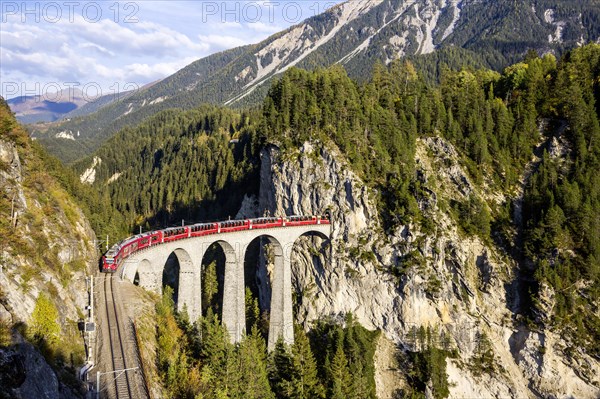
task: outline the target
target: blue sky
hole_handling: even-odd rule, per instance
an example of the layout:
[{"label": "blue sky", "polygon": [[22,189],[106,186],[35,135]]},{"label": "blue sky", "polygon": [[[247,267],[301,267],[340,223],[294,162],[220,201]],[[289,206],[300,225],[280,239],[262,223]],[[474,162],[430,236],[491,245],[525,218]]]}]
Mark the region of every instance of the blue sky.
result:
[{"label": "blue sky", "polygon": [[134,88],[168,76],[195,60],[220,51],[242,45],[256,43],[275,33],[323,11],[342,0],[214,1],[48,1],[29,2],[0,0],[0,94],[7,98],[23,95],[45,94],[72,87],[83,89],[91,98],[97,94],[107,94]]}]

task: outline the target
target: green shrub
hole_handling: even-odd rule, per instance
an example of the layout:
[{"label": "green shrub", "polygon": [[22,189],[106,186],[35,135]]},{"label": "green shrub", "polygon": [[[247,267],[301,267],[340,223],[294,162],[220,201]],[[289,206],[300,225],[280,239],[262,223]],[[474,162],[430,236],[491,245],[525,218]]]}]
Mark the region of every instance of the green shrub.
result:
[{"label": "green shrub", "polygon": [[59,316],[57,308],[49,297],[42,291],[37,298],[34,310],[32,314],[28,331],[30,338],[39,345],[47,345],[50,350],[56,349],[56,346],[60,338],[61,328],[59,324]]}]

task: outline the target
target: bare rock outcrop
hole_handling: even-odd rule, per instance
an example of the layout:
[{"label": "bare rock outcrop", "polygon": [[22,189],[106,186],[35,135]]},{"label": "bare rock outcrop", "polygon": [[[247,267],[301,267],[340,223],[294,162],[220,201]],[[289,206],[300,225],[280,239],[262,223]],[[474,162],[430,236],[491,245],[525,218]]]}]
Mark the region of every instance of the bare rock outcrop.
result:
[{"label": "bare rock outcrop", "polygon": [[[275,145],[262,150],[260,198],[247,200],[245,215],[251,202],[252,213],[277,215],[330,213],[333,225],[330,243],[316,237],[302,237],[292,255],[293,282],[298,300],[297,320],[306,325],[320,317],[340,317],[350,312],[366,328],[382,330],[386,337],[407,350],[415,344],[411,337],[417,327],[427,326],[450,337],[450,345],[458,351],[458,358],[447,360],[451,397],[567,397],[596,398],[600,393],[597,377],[580,373],[577,365],[570,365],[560,348],[564,343],[559,336],[550,331],[521,333],[523,328],[513,310],[519,294],[514,288],[514,262],[496,247],[475,236],[465,236],[443,202],[450,199],[461,201],[473,194],[490,202],[502,200],[504,194],[489,192],[473,184],[464,170],[452,145],[440,138],[426,138],[417,142],[416,164],[431,197],[419,204],[424,215],[433,222],[434,228],[424,232],[414,225],[399,226],[395,231],[385,233],[381,225],[373,190],[362,182],[335,148],[319,143],[306,143],[298,150],[279,150]],[[479,374],[472,366],[472,360],[483,341],[493,349],[492,373]],[[599,369],[599,362],[582,354],[583,369]]]}]

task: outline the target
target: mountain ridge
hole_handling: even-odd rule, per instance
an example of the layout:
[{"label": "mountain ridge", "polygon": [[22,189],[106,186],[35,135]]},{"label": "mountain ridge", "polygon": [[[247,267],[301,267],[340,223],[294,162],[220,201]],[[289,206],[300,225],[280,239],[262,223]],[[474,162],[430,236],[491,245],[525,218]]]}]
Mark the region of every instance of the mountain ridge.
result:
[{"label": "mountain ridge", "polygon": [[[196,61],[150,88],[102,109],[92,115],[62,123],[50,129],[45,135],[34,129],[32,134],[63,160],[70,163],[78,157],[69,152],[75,148],[88,154],[107,138],[123,127],[134,124],[165,108],[193,108],[204,102],[239,107],[254,106],[264,98],[271,80],[293,66],[311,70],[340,63],[345,67],[351,77],[360,81],[368,76],[375,62],[388,63],[395,59],[406,57],[420,59],[424,57],[429,61],[416,61],[417,66],[426,65],[424,70],[433,79],[438,78],[444,62],[455,68],[467,66],[487,67],[498,70],[523,58],[527,51],[562,53],[565,49],[600,39],[600,4],[583,5],[561,0],[539,0],[523,3],[500,4],[492,1],[452,0],[416,0],[409,2],[394,0],[370,0],[345,2],[274,35],[257,44],[244,46],[218,53]],[[62,130],[81,131],[81,145],[50,137]],[[435,71],[429,72],[431,60],[436,63]],[[442,51],[446,60],[433,56]]]}]

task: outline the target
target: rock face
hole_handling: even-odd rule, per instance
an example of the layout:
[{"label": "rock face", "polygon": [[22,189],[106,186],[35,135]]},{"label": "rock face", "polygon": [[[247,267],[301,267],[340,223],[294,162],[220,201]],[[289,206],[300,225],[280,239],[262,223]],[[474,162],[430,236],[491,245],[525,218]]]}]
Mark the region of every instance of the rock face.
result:
[{"label": "rock face", "polygon": [[[477,195],[489,201],[502,201],[502,193],[485,192],[472,183],[462,168],[452,145],[439,138],[426,138],[418,142],[416,158],[418,170],[431,197],[419,204],[425,216],[434,222],[434,228],[425,232],[412,225],[398,227],[392,234],[384,234],[372,192],[350,168],[336,150],[319,144],[306,143],[300,150],[281,152],[276,146],[267,147],[262,153],[261,185],[258,201],[248,198],[243,207],[245,215],[269,213],[277,215],[330,213],[333,222],[331,245],[317,237],[303,237],[297,243],[292,255],[293,282],[298,300],[296,319],[306,325],[316,318],[325,316],[338,317],[350,312],[367,328],[383,330],[386,337],[405,349],[411,349],[415,345],[410,333],[420,326],[429,326],[450,336],[450,346],[458,350],[459,358],[447,360],[451,397],[565,397],[594,398],[600,396],[599,379],[600,362],[578,353],[579,364],[571,364],[563,352],[567,344],[553,331],[529,331],[519,323],[513,311],[519,295],[514,288],[514,263],[494,246],[463,234],[441,203],[449,199],[464,200],[470,195]],[[494,350],[493,373],[476,375],[471,367],[473,356],[484,341]],[[315,244],[321,245],[321,251],[309,250]],[[399,274],[390,273],[393,268],[404,270]],[[305,245],[311,239],[313,245]]]},{"label": "rock face", "polygon": [[6,167],[0,170],[0,185],[11,200],[12,209],[11,222],[13,225],[18,221],[18,217],[26,207],[25,197],[21,185],[22,181],[21,168],[21,164],[18,153],[14,145],[10,143],[0,140],[0,162]]},{"label": "rock face", "polygon": [[11,399],[27,398],[46,399],[64,399],[77,397],[66,387],[60,383],[56,375],[52,369],[46,362],[42,355],[30,344],[21,340],[21,342],[15,345],[10,349],[0,349],[0,387],[2,387],[4,397]]},{"label": "rock face", "polygon": [[[0,140],[0,159],[11,166],[0,171],[0,186],[12,201],[12,216],[14,232],[23,242],[6,242],[0,249],[2,264],[0,279],[3,295],[2,304],[12,315],[15,321],[27,322],[35,306],[35,299],[42,290],[54,297],[64,323],[68,319],[76,321],[87,300],[84,277],[96,259],[94,233],[82,212],[56,184],[51,189],[38,182],[23,183],[29,176],[26,162],[22,164],[18,150],[13,143]],[[39,195],[44,190],[57,190],[55,194],[62,202],[54,202],[55,198],[46,198]],[[35,249],[48,243],[46,250],[49,254],[28,252],[24,249]],[[54,261],[58,264],[45,264],[49,261]]]},{"label": "rock face", "polygon": [[[77,330],[77,321],[82,317],[87,300],[87,291],[84,277],[91,272],[96,263],[95,236],[83,213],[57,183],[41,169],[41,163],[26,147],[18,147],[12,142],[0,138],[0,193],[8,202],[8,210],[3,206],[1,217],[9,221],[1,226],[7,235],[0,246],[0,319],[9,324],[29,324],[39,293],[44,292],[58,309],[62,337],[69,346],[83,352],[83,343]],[[0,353],[0,368],[7,369],[7,374],[1,371],[0,390],[15,398],[57,398],[66,395],[55,374],[39,352],[16,334],[18,342]]]}]

